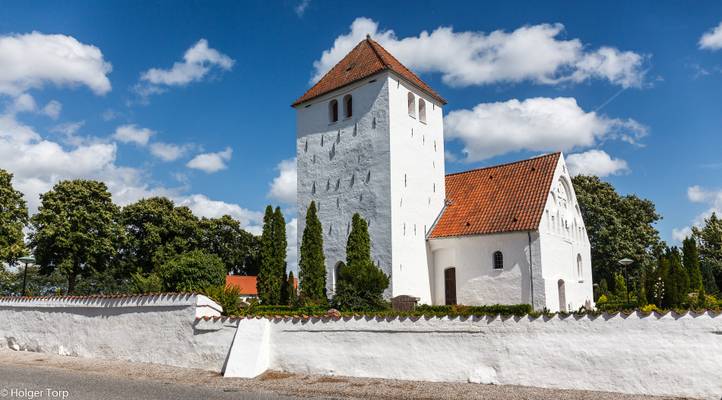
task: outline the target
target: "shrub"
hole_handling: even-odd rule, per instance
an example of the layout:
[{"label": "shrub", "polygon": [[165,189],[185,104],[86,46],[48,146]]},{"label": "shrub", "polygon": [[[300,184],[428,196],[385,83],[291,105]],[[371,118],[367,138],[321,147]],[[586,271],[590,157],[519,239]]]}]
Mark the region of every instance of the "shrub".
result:
[{"label": "shrub", "polygon": [[157,293],[163,291],[163,282],[160,277],[156,274],[152,273],[145,276],[141,273],[133,273],[131,275],[133,287],[134,292],[143,294],[148,293]]},{"label": "shrub", "polygon": [[213,286],[203,289],[202,293],[218,303],[223,309],[222,314],[228,316],[241,315],[240,300],[240,289],[235,286],[218,285],[220,286]]},{"label": "shrub", "polygon": [[659,309],[655,304],[648,304],[642,307],[641,307],[640,311],[647,313],[656,312],[662,314],[660,313],[664,313],[664,310]]},{"label": "shrub", "polygon": [[196,250],[178,255],[162,265],[157,272],[163,283],[163,290],[179,292],[186,292],[201,291],[205,288],[213,286],[219,286],[225,284],[225,267],[221,259],[214,255],[208,254],[200,250]]},{"label": "shrub", "polygon": [[606,303],[609,301],[607,296],[604,294],[602,294],[597,300],[597,305],[601,305]]}]

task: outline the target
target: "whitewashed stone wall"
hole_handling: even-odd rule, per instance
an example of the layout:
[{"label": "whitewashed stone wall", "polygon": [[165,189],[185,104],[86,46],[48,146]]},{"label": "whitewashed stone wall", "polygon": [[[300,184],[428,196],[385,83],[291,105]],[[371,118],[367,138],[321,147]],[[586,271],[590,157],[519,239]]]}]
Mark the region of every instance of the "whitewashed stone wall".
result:
[{"label": "whitewashed stone wall", "polygon": [[[722,394],[722,317],[708,313],[679,316],[670,313],[663,316],[638,314],[591,317],[514,318],[486,317],[481,318],[381,319],[304,320],[282,319],[270,320],[265,329],[270,329],[269,353],[255,369],[267,368],[291,372],[411,380],[467,382],[620,392],[625,393],[695,397],[718,400]],[[239,330],[259,328],[259,320],[240,321]],[[234,346],[256,348],[260,342],[255,336],[248,342],[235,341]],[[248,363],[249,359],[229,358],[229,364]]]},{"label": "whitewashed stone wall", "polygon": [[204,296],[198,295],[164,295],[147,296],[94,297],[4,298],[0,298],[0,349],[41,352],[90,358],[115,359],[136,362],[146,362],[218,371],[222,371],[236,330],[237,322],[218,321],[200,326],[198,318],[218,317],[222,308]]}]

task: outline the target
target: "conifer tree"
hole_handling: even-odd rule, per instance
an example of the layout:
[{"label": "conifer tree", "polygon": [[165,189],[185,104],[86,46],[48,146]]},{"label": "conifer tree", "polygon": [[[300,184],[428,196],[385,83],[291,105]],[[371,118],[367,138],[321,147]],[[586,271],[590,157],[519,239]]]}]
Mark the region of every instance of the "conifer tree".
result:
[{"label": "conifer tree", "polygon": [[268,205],[265,210],[263,228],[261,238],[260,261],[260,268],[257,280],[257,289],[259,298],[262,304],[278,304],[280,300],[281,282],[277,274],[276,261],[276,247],[275,242],[276,238],[275,231],[275,217],[272,206]]},{"label": "conifer tree", "polygon": [[341,267],[335,295],[333,301],[337,308],[349,310],[368,310],[379,309],[384,306],[383,293],[389,284],[389,278],[372,261],[370,251],[370,241],[367,222],[358,214],[354,214],[352,220],[352,226],[347,243],[346,265]]},{"label": "conifer tree", "polygon": [[683,260],[684,266],[689,273],[690,290],[698,293],[704,290],[702,279],[702,275],[700,267],[700,262],[699,253],[695,239],[691,237],[687,237],[683,242]]},{"label": "conifer tree", "polygon": [[317,214],[316,206],[313,200],[307,210],[304,230],[301,243],[299,263],[299,276],[303,300],[314,303],[319,302],[327,302],[324,291],[326,284],[326,279],[325,258],[323,250],[323,241],[322,226]]},{"label": "conifer tree", "polygon": [[286,225],[285,219],[281,211],[280,207],[276,207],[273,217],[274,245],[274,266],[275,276],[278,281],[279,288],[287,280],[286,269],[287,264],[286,262],[287,248]]},{"label": "conifer tree", "polygon": [[296,304],[298,295],[297,290],[295,284],[295,280],[293,272],[294,271],[290,271],[287,279],[284,283],[284,297],[282,300],[283,304],[288,305],[292,305]]}]

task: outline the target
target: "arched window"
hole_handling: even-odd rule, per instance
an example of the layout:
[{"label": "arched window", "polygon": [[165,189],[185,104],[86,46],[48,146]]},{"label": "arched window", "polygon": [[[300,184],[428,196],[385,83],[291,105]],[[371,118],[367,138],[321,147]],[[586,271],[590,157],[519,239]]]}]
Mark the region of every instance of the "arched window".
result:
[{"label": "arched window", "polygon": [[496,269],[503,269],[503,253],[500,251],[496,251],[493,255],[493,268]]},{"label": "arched window", "polygon": [[338,120],[338,103],[336,99],[330,101],[329,106],[329,114],[330,122],[337,122]]},{"label": "arched window", "polygon": [[344,118],[348,118],[352,117],[353,113],[352,108],[353,110],[352,103],[352,97],[349,93],[348,95],[344,96],[343,100],[344,108]]},{"label": "arched window", "polygon": [[416,116],[416,112],[415,97],[413,93],[409,92],[408,95],[408,115],[415,118]]},{"label": "arched window", "polygon": [[426,121],[426,105],[424,100],[420,98],[419,101],[419,119],[420,121],[425,123]]},{"label": "arched window", "polygon": [[577,276],[580,281],[583,280],[583,271],[582,258],[581,254],[578,254],[577,257]]}]

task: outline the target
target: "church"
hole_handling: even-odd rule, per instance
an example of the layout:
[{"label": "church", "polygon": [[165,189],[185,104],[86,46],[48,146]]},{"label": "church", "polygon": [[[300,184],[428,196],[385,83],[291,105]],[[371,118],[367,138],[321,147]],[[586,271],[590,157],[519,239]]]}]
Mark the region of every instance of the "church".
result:
[{"label": "church", "polygon": [[368,36],[293,104],[297,117],[298,239],[302,238],[307,207],[315,200],[323,228],[327,275],[327,293],[333,295],[339,266],[345,261],[345,249],[352,215],[357,212],[368,221],[374,261],[391,279],[385,296],[409,295],[419,298],[420,303],[438,305],[531,304],[537,310],[566,311],[593,306],[590,245],[564,157],[560,152],[511,163],[450,174],[445,174],[443,111],[447,101],[376,42]]}]

